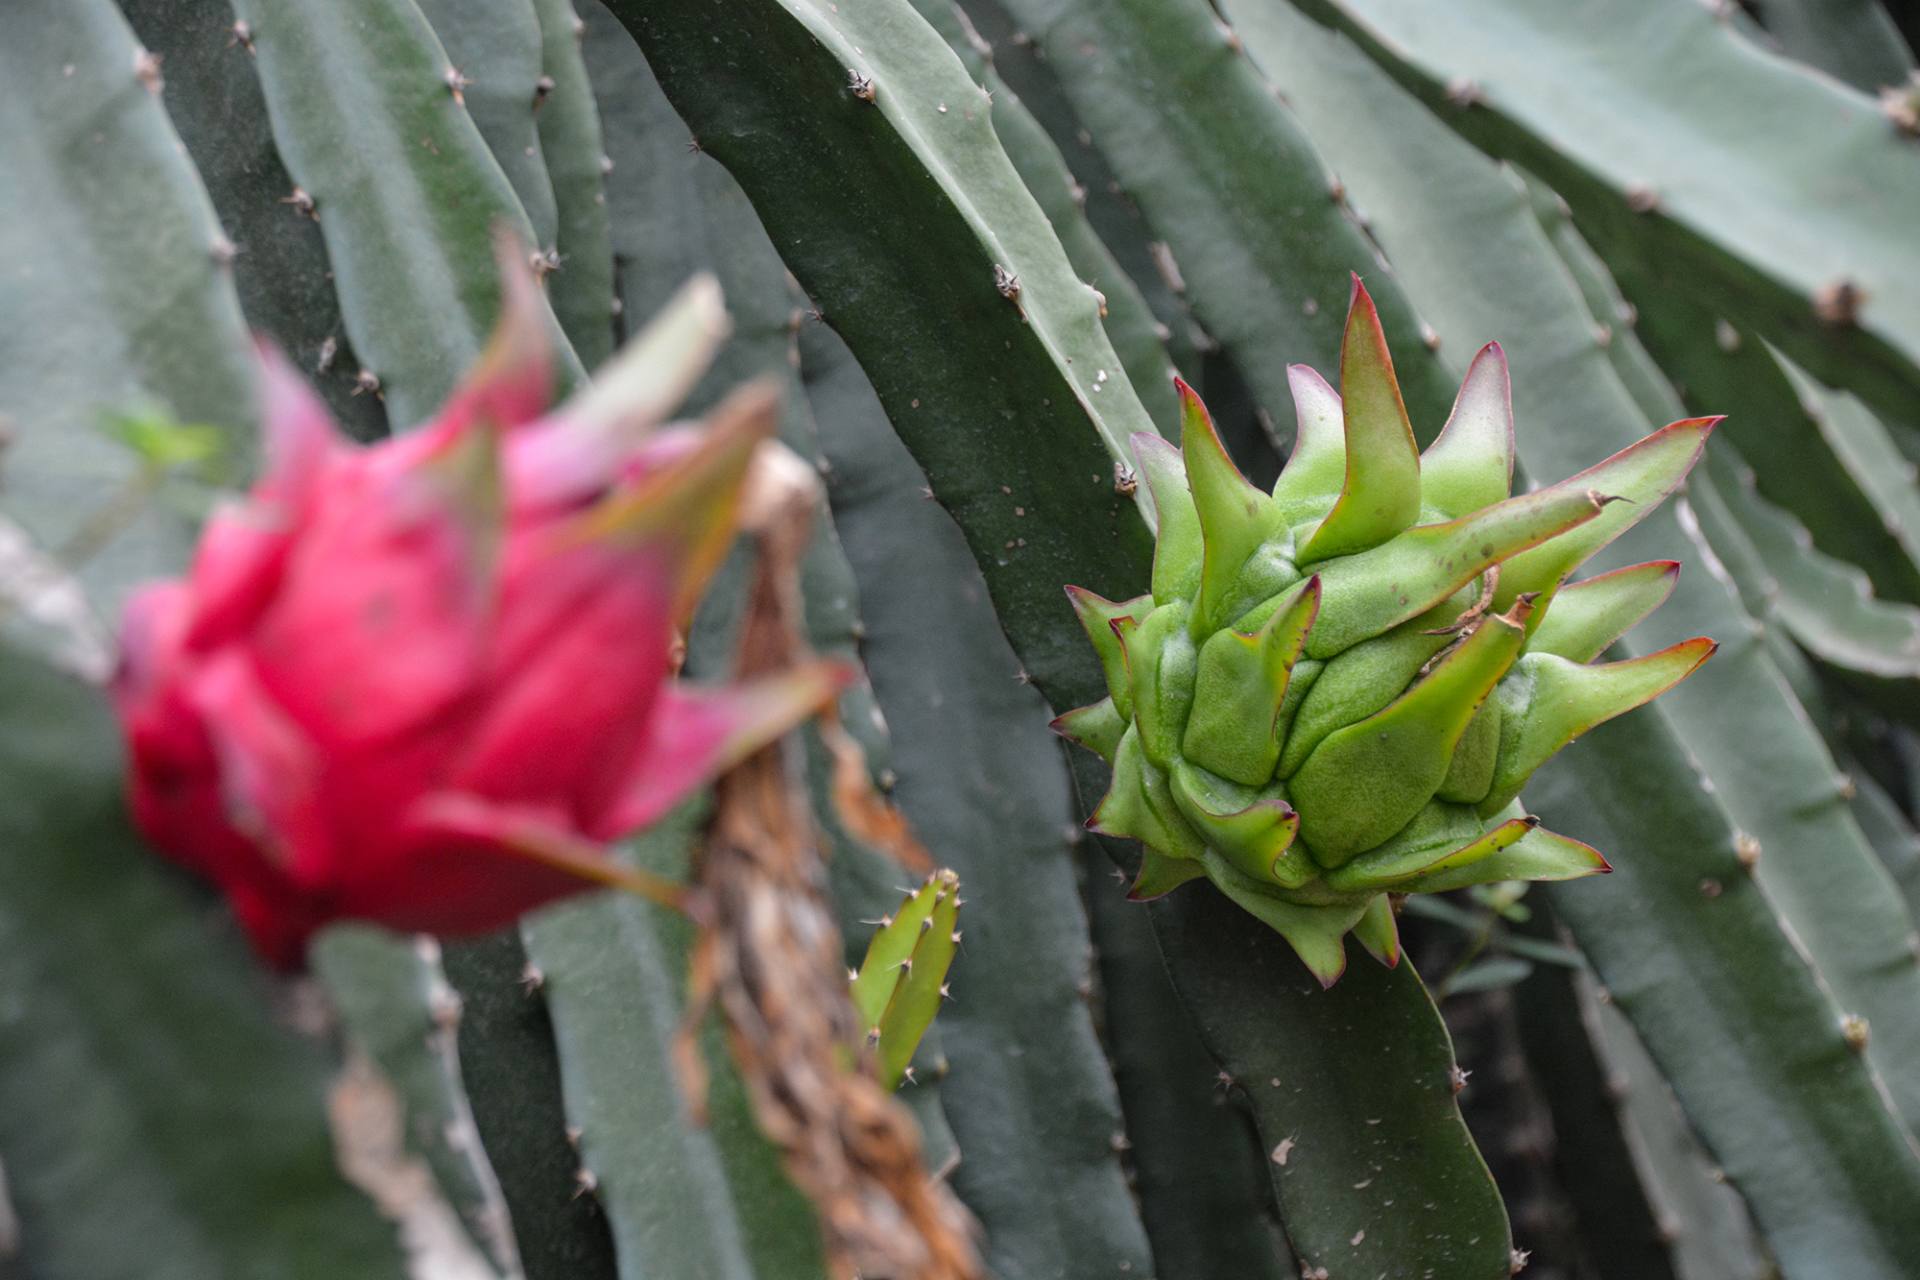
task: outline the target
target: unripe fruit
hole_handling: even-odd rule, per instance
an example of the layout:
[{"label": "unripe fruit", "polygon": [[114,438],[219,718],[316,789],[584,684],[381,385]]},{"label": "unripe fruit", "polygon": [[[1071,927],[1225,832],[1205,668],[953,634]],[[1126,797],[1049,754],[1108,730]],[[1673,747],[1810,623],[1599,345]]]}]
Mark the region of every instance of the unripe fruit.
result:
[{"label": "unripe fruit", "polygon": [[1068,593],[1106,672],[1110,697],[1061,716],[1055,727],[1113,764],[1113,784],[1088,825],[1147,846],[1132,896],[1149,899],[1202,875],[1283,935],[1325,986],[1344,971],[1347,931],[1389,966],[1400,954],[1389,894],[1442,891],[1490,881],[1567,879],[1610,869],[1595,849],[1543,829],[1517,799],[1527,776],[1581,732],[1650,700],[1692,672],[1716,647],[1699,637],[1638,659],[1598,664],[1592,659],[1666,598],[1678,566],[1669,561],[1637,565],[1569,586],[1568,575],[1676,489],[1698,458],[1716,418],[1677,421],[1574,478],[1512,498],[1513,420],[1504,354],[1491,342],[1473,360],[1445,429],[1423,455],[1417,450],[1372,301],[1356,278],[1343,344],[1340,394],[1302,365],[1290,371],[1299,424],[1292,456],[1270,495],[1234,467],[1197,396],[1182,382],[1182,446],[1143,433],[1133,443],[1159,524],[1150,594],[1116,603],[1072,587]]}]

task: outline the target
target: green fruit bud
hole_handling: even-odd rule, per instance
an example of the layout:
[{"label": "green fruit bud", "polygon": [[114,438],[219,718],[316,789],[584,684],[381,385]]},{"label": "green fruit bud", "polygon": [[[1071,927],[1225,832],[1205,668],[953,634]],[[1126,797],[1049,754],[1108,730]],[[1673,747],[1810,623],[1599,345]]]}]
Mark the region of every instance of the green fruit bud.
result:
[{"label": "green fruit bud", "polygon": [[1068,588],[1106,674],[1111,696],[1060,717],[1055,727],[1113,763],[1113,784],[1089,825],[1147,846],[1132,897],[1152,898],[1202,876],[1283,935],[1326,986],[1344,971],[1347,932],[1386,965],[1400,958],[1390,894],[1447,890],[1505,879],[1562,879],[1609,870],[1597,851],[1543,829],[1516,800],[1528,775],[1581,732],[1654,698],[1695,669],[1715,648],[1703,637],[1627,662],[1595,663],[1597,655],[1666,598],[1678,565],[1656,561],[1567,585],[1568,575],[1674,491],[1697,460],[1714,419],[1679,421],[1563,483],[1512,498],[1513,434],[1507,366],[1496,343],[1474,358],[1446,427],[1425,454],[1418,453],[1372,302],[1356,279],[1343,345],[1339,395],[1311,369],[1289,370],[1299,424],[1292,456],[1271,495],[1251,484],[1230,461],[1200,399],[1182,382],[1182,446],[1144,435],[1133,441],[1158,533],[1150,595],[1118,603]]},{"label": "green fruit bud", "polygon": [[860,967],[850,975],[850,997],[864,1027],[876,1074],[888,1088],[896,1088],[909,1074],[909,1064],[947,995],[947,976],[958,946],[959,881],[954,871],[941,869],[908,894],[898,909],[881,920]]}]

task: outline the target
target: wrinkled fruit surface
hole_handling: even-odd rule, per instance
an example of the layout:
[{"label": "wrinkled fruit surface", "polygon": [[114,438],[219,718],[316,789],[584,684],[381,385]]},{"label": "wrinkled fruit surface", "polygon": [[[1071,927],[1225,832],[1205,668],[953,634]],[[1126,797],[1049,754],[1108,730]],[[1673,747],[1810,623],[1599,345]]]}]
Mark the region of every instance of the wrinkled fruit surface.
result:
[{"label": "wrinkled fruit surface", "polygon": [[1565,879],[1610,869],[1595,849],[1542,828],[1518,799],[1527,776],[1580,733],[1653,698],[1698,668],[1716,646],[1700,637],[1634,660],[1595,662],[1603,649],[1667,598],[1679,565],[1654,561],[1568,584],[1571,572],[1675,490],[1698,458],[1715,419],[1678,421],[1571,479],[1512,498],[1513,429],[1506,360],[1496,343],[1476,355],[1442,435],[1418,452],[1372,302],[1357,279],[1343,343],[1339,393],[1303,365],[1289,370],[1299,422],[1293,452],[1271,495],[1250,484],[1228,458],[1202,404],[1183,383],[1182,446],[1139,434],[1134,449],[1159,523],[1150,594],[1115,603],[1074,587],[1068,592],[1103,664],[1111,696],[1060,717],[1055,727],[1113,764],[1113,783],[1089,825],[1146,846],[1133,897],[1152,898],[1201,875],[1283,935],[1325,986],[1343,973],[1348,931],[1387,965],[1400,951],[1390,894],[1444,891],[1492,881]]},{"label": "wrinkled fruit surface", "polygon": [[371,448],[347,443],[295,371],[273,351],[261,356],[266,459],[256,487],[209,522],[188,576],[148,587],[129,604],[113,692],[129,744],[133,813],[152,843],[221,886],[265,958],[295,966],[318,925],[350,916],[400,929],[452,933],[494,929],[540,903],[625,876],[602,846],[655,820],[691,791],[782,732],[833,694],[849,673],[831,664],[810,665],[750,686],[695,690],[673,678],[676,631],[729,542],[749,463],[774,424],[776,397],[761,388],[738,393],[704,422],[659,425],[705,366],[726,325],[715,285],[699,279],[587,389],[549,413],[552,372],[543,303],[524,269],[507,269],[504,317],[481,360],[431,423]]}]

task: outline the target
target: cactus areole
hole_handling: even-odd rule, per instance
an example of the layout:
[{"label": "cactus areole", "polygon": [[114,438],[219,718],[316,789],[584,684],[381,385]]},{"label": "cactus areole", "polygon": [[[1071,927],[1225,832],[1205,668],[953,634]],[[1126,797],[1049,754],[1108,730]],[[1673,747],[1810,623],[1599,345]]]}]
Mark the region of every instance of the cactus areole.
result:
[{"label": "cactus areole", "polygon": [[1251,484],[1229,459],[1202,403],[1184,383],[1181,446],[1144,433],[1132,440],[1158,522],[1150,593],[1117,603],[1075,587],[1067,591],[1104,667],[1110,696],[1059,717],[1056,729],[1110,761],[1114,780],[1088,826],[1146,846],[1132,897],[1150,899],[1202,875],[1284,937],[1324,986],[1343,973],[1348,931],[1386,965],[1399,960],[1392,894],[1444,891],[1492,881],[1565,879],[1610,870],[1594,848],[1544,829],[1519,800],[1527,776],[1581,732],[1650,700],[1694,671],[1716,647],[1699,637],[1633,660],[1594,662],[1603,649],[1667,597],[1678,564],[1645,563],[1569,584],[1568,575],[1677,488],[1699,456],[1715,418],[1677,421],[1573,478],[1510,497],[1514,450],[1508,375],[1502,350],[1490,342],[1473,360],[1445,428],[1425,454],[1418,452],[1373,303],[1356,277],[1342,348],[1339,393],[1304,365],[1289,370],[1299,427],[1290,459],[1270,495]]},{"label": "cactus areole", "polygon": [[549,411],[552,355],[539,291],[512,249],[503,251],[508,305],[489,349],[431,423],[369,449],[349,446],[294,370],[271,351],[262,360],[267,464],[251,495],[211,519],[187,577],[149,586],[129,604],[114,694],[129,745],[132,812],[161,851],[220,884],[262,955],[281,966],[299,964],[311,933],[330,920],[354,917],[409,931],[464,933],[493,929],[546,902],[600,885],[652,888],[605,853],[603,842],[634,832],[830,699],[852,673],[823,661],[727,688],[693,689],[672,678],[674,634],[726,549],[755,451],[772,430],[778,399],[763,386],[735,394],[702,423],[660,427],[726,330],[717,287],[697,280],[581,394]]}]

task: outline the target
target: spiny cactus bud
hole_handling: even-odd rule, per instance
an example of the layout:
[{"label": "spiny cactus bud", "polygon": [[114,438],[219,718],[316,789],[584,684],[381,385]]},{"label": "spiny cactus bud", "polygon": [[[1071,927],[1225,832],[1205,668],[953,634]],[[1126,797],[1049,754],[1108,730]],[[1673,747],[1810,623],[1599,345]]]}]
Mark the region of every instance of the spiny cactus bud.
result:
[{"label": "spiny cactus bud", "polygon": [[1596,655],[1665,599],[1679,566],[1656,561],[1568,585],[1569,574],[1675,490],[1696,461],[1716,418],[1678,421],[1567,481],[1512,498],[1512,413],[1504,354],[1491,342],[1473,360],[1445,429],[1423,455],[1417,450],[1373,303],[1356,277],[1342,349],[1340,393],[1303,365],[1289,370],[1299,423],[1292,456],[1270,495],[1251,484],[1230,461],[1201,402],[1184,383],[1181,447],[1145,433],[1132,441],[1159,521],[1150,593],[1121,603],[1067,589],[1105,670],[1110,696],[1060,717],[1055,728],[1112,763],[1113,784],[1088,825],[1146,846],[1133,897],[1151,899],[1201,875],[1283,935],[1325,986],[1344,972],[1346,932],[1389,966],[1399,960],[1391,894],[1444,891],[1491,881],[1565,879],[1610,869],[1595,849],[1543,829],[1517,799],[1527,776],[1583,731],[1650,700],[1692,672],[1716,647],[1700,637],[1638,659],[1596,664]]},{"label": "spiny cactus bud", "polygon": [[874,1054],[874,1068],[883,1084],[896,1088],[906,1076],[910,1062],[947,995],[947,977],[960,941],[958,876],[943,868],[905,896],[900,908],[880,922],[859,969],[850,977],[850,993]]},{"label": "spiny cactus bud", "polygon": [[675,633],[730,543],[742,487],[774,422],[778,397],[764,386],[736,394],[705,422],[657,429],[705,366],[726,325],[716,287],[698,280],[586,390],[550,412],[551,354],[539,291],[510,245],[502,253],[508,303],[489,349],[430,424],[374,447],[355,448],[337,436],[323,406],[277,353],[262,355],[267,464],[251,495],[211,519],[187,578],[149,586],[129,604],[113,691],[129,742],[133,810],[144,831],[166,854],[221,884],[264,957],[297,965],[316,927],[349,916],[409,931],[474,932],[496,928],[541,903],[603,883],[647,887],[601,846],[656,820],[685,796],[833,697],[851,672],[820,662],[726,689],[694,690],[673,679]]}]

